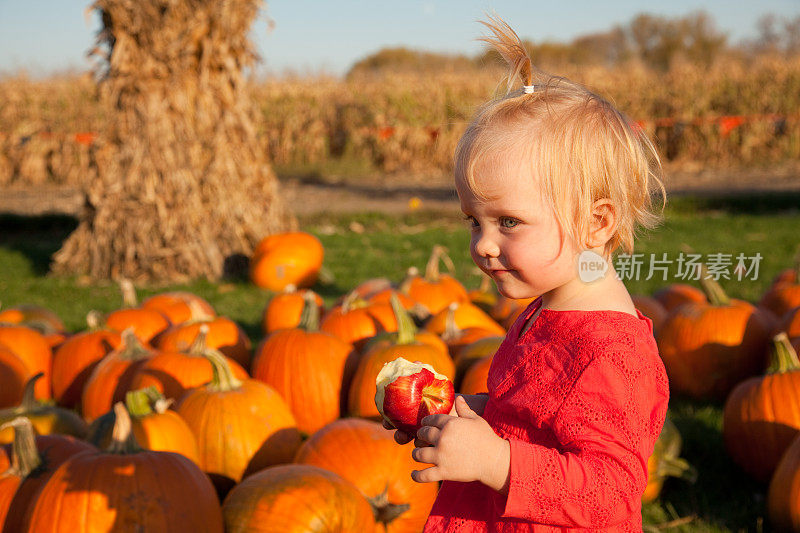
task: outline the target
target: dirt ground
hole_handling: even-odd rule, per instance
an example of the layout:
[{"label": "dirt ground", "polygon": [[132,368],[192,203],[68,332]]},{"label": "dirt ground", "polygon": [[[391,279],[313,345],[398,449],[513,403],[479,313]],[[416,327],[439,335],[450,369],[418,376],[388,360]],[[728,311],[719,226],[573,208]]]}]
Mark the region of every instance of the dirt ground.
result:
[{"label": "dirt ground", "polygon": [[[377,211],[388,213],[401,213],[413,208],[440,210],[456,210],[459,205],[449,176],[420,176],[386,175],[356,180],[329,178],[281,178],[281,187],[286,200],[297,215],[306,215],[324,212],[343,212]],[[745,195],[757,192],[800,191],[800,163],[777,168],[738,170],[714,170],[695,172],[667,172],[665,182],[668,195]],[[6,188],[0,195],[0,213],[30,216],[49,214],[79,215],[84,205],[84,196],[78,188],[58,186],[17,187]]]}]

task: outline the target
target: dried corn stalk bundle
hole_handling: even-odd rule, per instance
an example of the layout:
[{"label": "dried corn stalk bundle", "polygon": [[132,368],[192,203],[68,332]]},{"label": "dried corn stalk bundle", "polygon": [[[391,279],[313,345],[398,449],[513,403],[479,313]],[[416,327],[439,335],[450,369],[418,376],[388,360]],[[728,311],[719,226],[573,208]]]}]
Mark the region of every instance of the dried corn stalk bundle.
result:
[{"label": "dried corn stalk bundle", "polygon": [[270,233],[291,228],[296,224],[278,196],[276,181],[252,122],[254,112],[241,71],[256,59],[247,35],[261,5],[261,0],[97,0],[92,7],[102,12],[103,27],[97,44],[106,51],[100,88],[107,118],[92,154],[85,217],[54,258],[54,272],[87,274],[93,278],[125,277],[140,281],[174,281],[199,277],[220,278],[227,258],[249,253],[259,239]]}]

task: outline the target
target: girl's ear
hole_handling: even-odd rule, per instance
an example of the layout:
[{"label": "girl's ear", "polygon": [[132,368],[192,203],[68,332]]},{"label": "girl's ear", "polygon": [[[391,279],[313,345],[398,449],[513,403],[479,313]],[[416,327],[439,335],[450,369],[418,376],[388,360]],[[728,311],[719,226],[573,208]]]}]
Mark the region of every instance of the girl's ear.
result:
[{"label": "girl's ear", "polygon": [[610,199],[604,198],[595,201],[592,205],[591,220],[589,231],[586,241],[587,248],[594,248],[603,247],[612,239],[616,232],[618,224],[618,215],[616,207]]}]

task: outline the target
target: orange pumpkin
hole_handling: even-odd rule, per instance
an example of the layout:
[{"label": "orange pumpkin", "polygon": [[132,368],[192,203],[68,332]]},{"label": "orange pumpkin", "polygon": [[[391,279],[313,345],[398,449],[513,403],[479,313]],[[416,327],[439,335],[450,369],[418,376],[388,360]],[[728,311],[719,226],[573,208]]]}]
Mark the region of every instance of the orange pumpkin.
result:
[{"label": "orange pumpkin", "polygon": [[101,323],[99,314],[91,311],[87,317],[90,330],[79,333],[69,338],[54,351],[52,365],[52,390],[54,399],[61,405],[71,408],[79,406],[85,382],[99,361],[111,352],[119,348],[122,341],[120,333],[106,329],[99,329]]},{"label": "orange pumpkin", "polygon": [[447,353],[430,344],[418,341],[416,337],[413,322],[398,300],[394,298],[393,305],[399,326],[396,342],[392,344],[386,343],[377,343],[359,359],[355,373],[349,387],[347,407],[349,415],[376,419],[380,416],[375,405],[376,383],[377,376],[384,364],[401,356],[410,361],[417,361],[430,364],[440,373],[452,380],[456,371],[452,360]]},{"label": "orange pumpkin", "polygon": [[64,332],[65,328],[63,323],[56,313],[47,308],[31,304],[22,304],[17,306],[11,307],[0,311],[0,323],[23,325],[32,328],[46,336]]},{"label": "orange pumpkin", "polygon": [[468,298],[470,302],[478,307],[487,314],[490,314],[493,308],[497,305],[500,295],[494,290],[494,286],[490,277],[482,273],[480,286],[476,289],[470,290],[468,292]]},{"label": "orange pumpkin", "polygon": [[669,378],[671,391],[696,399],[712,399],[723,400],[734,386],[748,377],[762,373],[767,365],[768,341],[773,322],[762,311],[745,301],[729,299],[720,286],[704,274],[701,281],[710,301],[706,303],[687,302],[673,310],[664,323],[658,337],[659,350]]},{"label": "orange pumpkin", "polygon": [[[318,466],[335,473],[355,485],[371,504],[379,531],[390,533],[417,532],[422,530],[437,493],[437,486],[433,484],[418,484],[411,479],[411,472],[420,466],[411,457],[411,445],[400,446],[395,442],[391,431],[387,430],[379,423],[357,418],[346,418],[332,422],[319,430],[302,445],[295,459],[296,463]],[[346,461],[340,460],[344,456],[348,457]]]},{"label": "orange pumpkin", "polygon": [[768,520],[774,531],[800,531],[800,510],[797,503],[800,499],[800,438],[795,438],[782,456],[771,478],[768,489],[766,507]]},{"label": "orange pumpkin", "polygon": [[453,302],[468,302],[469,298],[466,290],[460,282],[450,275],[439,273],[439,262],[444,259],[452,268],[452,264],[443,247],[435,245],[426,267],[425,277],[420,277],[415,269],[409,270],[409,274],[401,286],[401,290],[424,308],[431,314],[436,314]]},{"label": "orange pumpkin", "polygon": [[683,304],[688,303],[704,303],[708,301],[706,294],[701,290],[691,285],[678,283],[672,284],[658,290],[653,294],[653,298],[660,302],[667,312],[669,312]]},{"label": "orange pumpkin", "polygon": [[352,344],[357,347],[373,336],[386,331],[395,331],[397,326],[388,304],[371,304],[359,298],[357,294],[350,292],[341,305],[331,308],[323,318],[319,326],[320,330],[335,336],[347,343]]},{"label": "orange pumpkin", "polygon": [[776,279],[760,300],[759,305],[772,311],[776,316],[781,317],[793,308],[800,306],[800,254],[795,260],[795,266],[793,270],[786,271]]},{"label": "orange pumpkin", "polygon": [[316,293],[308,289],[299,290],[293,285],[289,285],[280,293],[272,297],[264,310],[261,323],[262,330],[266,335],[279,329],[295,328],[299,325],[305,303],[305,295],[309,292],[313,297],[321,315],[324,311],[324,303],[321,297]]},{"label": "orange pumpkin", "polygon": [[748,379],[735,387],[726,400],[723,415],[723,435],[727,451],[736,464],[759,481],[768,482],[781,457],[792,441],[800,432],[800,415],[797,408],[800,403],[800,363],[784,332],[773,338],[772,362],[766,375]]},{"label": "orange pumpkin", "polygon": [[190,348],[198,335],[201,327],[206,326],[206,333],[204,338],[205,346],[219,351],[224,355],[235,361],[244,368],[249,368],[251,359],[251,343],[249,338],[240,326],[230,319],[223,317],[219,317],[209,320],[201,320],[189,322],[172,326],[161,334],[155,341],[155,346],[162,351],[179,352],[185,352]]},{"label": "orange pumpkin", "polygon": [[18,417],[0,427],[0,431],[11,431],[13,436],[11,443],[0,450],[0,523],[3,527],[3,531],[28,531],[28,517],[39,492],[55,471],[61,464],[74,455],[95,451],[92,446],[82,441],[69,437],[56,435],[35,437],[33,426],[26,417]]},{"label": "orange pumpkin", "polygon": [[83,391],[81,403],[81,411],[84,418],[90,422],[109,411],[116,402],[123,401],[127,392],[132,389],[132,381],[137,371],[143,364],[157,353],[141,344],[138,338],[132,329],[127,329],[122,334],[122,342],[119,348],[111,352],[95,366],[87,380]]},{"label": "orange pumpkin", "polygon": [[[209,348],[205,342],[208,326],[204,324],[200,328],[192,345],[185,351],[160,351],[137,367],[132,376],[130,386],[132,390],[149,387],[153,387],[169,399],[178,400],[189,390],[202,386],[210,382],[213,377],[213,366],[203,354]],[[244,368],[235,361],[226,357],[229,367],[237,379],[247,379],[249,376]]]},{"label": "orange pumpkin", "polygon": [[311,297],[307,295],[303,318],[298,328],[279,330],[268,336],[258,348],[252,367],[252,377],[274,388],[285,400],[297,421],[297,426],[302,432],[310,434],[339,416],[341,411],[342,389],[348,363],[354,357],[352,345],[329,333],[318,330],[318,307]]},{"label": "orange pumpkin", "polygon": [[785,313],[781,320],[779,322],[778,331],[784,331],[790,339],[800,338],[800,306],[798,306]]},{"label": "orange pumpkin", "polygon": [[0,325],[0,344],[15,354],[24,364],[29,372],[27,377],[39,372],[44,372],[45,379],[39,380],[36,385],[36,397],[40,399],[48,399],[52,397],[51,391],[50,378],[52,370],[52,350],[42,334],[35,330],[26,326]]},{"label": "orange pumpkin", "polygon": [[249,477],[234,487],[222,503],[226,531],[230,533],[240,533],[256,531],[275,533],[300,533],[304,532],[327,533],[353,532],[368,533],[375,531],[375,523],[370,505],[356,487],[333,472],[315,466],[292,464],[268,468]]},{"label": "orange pumpkin", "polygon": [[426,330],[442,336],[454,327],[463,330],[470,328],[478,328],[490,331],[499,336],[503,336],[507,333],[504,328],[478,307],[468,302],[452,303],[448,307],[433,315],[425,326]]},{"label": "orange pumpkin", "polygon": [[[129,415],[121,402],[114,406],[116,417],[112,443],[105,452],[77,454],[62,464],[42,488],[31,513],[30,530],[60,532],[129,530],[153,532],[223,532],[221,510],[213,486],[199,468],[188,459],[177,453],[143,450],[139,448],[132,434]],[[76,512],[76,509],[91,509],[91,513]]]},{"label": "orange pumpkin", "polygon": [[[78,438],[85,438],[87,431],[87,425],[75,412],[52,404],[35,400],[34,389],[36,381],[43,378],[43,373],[38,373],[30,378],[26,383],[21,402],[17,406],[0,410],[0,425],[22,416],[26,417],[34,426],[38,434],[45,434],[60,433],[74,436]],[[9,428],[5,430],[0,429],[0,443],[10,443],[13,439],[13,430]]]},{"label": "orange pumpkin", "polygon": [[493,319],[502,325],[508,330],[518,315],[528,307],[537,297],[533,297],[524,299],[514,299],[508,298],[500,294],[496,303],[491,310],[489,314]]},{"label": "orange pumpkin", "polygon": [[254,472],[272,465],[291,462],[301,443],[301,436],[294,417],[282,397],[272,387],[253,379],[240,380],[235,378],[225,357],[213,350],[206,350],[204,354],[214,366],[214,378],[206,386],[188,391],[179,401],[176,410],[187,423],[197,438],[201,468],[211,477],[220,492],[224,492],[241,479],[248,472]]},{"label": "orange pumpkin", "polygon": [[0,344],[0,384],[0,408],[5,408],[17,405],[22,399],[26,383],[31,375],[26,364],[11,350]]},{"label": "orange pumpkin", "polygon": [[288,232],[275,234],[265,238],[259,242],[253,253],[250,264],[250,278],[255,285],[274,291],[282,290],[291,284],[301,288],[311,287],[316,281],[322,266],[324,255],[324,250],[320,241],[313,235],[303,232]]},{"label": "orange pumpkin", "polygon": [[169,319],[172,324],[180,324],[194,320],[211,320],[216,317],[215,311],[209,302],[202,298],[192,293],[181,291],[174,291],[154,295],[146,299],[142,302],[141,307],[145,309],[149,309],[158,311]]},{"label": "orange pumpkin", "polygon": [[471,364],[466,371],[460,384],[459,391],[463,394],[471,394],[488,393],[488,388],[487,382],[489,370],[491,366],[493,355],[489,355],[478,360]]}]

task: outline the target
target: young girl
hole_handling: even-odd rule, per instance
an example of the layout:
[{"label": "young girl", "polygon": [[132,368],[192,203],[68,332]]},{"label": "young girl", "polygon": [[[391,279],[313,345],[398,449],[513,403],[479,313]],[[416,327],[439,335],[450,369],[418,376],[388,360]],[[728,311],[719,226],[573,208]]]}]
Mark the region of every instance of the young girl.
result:
[{"label": "young girl", "polygon": [[427,416],[415,437],[397,431],[394,438],[402,443],[416,437],[413,459],[430,466],[412,473],[415,481],[422,483],[444,481],[426,525],[425,532],[594,530],[642,531],[641,496],[647,482],[647,461],[662,427],[668,403],[668,381],[653,338],[651,321],[635,310],[628,292],[610,265],[612,253],[619,248],[631,252],[636,225],[652,226],[658,219],[651,211],[650,188],[665,192],[658,176],[660,166],[652,144],[609,103],[576,83],[535,71],[515,32],[499,18],[485,23],[494,35],[486,39],[511,65],[510,83],[519,76],[524,86],[482,107],[455,149],[455,180],[461,207],[471,227],[471,255],[475,263],[494,280],[501,294],[511,298],[539,297],[520,316],[495,355],[488,377],[488,395],[458,396],[452,414]]}]

